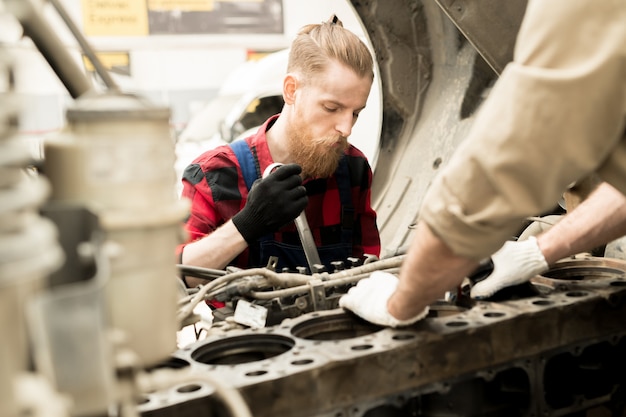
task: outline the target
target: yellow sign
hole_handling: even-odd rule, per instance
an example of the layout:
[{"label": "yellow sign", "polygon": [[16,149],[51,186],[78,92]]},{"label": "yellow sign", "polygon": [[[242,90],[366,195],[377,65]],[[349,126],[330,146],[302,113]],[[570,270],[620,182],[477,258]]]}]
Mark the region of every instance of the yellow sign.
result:
[{"label": "yellow sign", "polygon": [[[126,52],[97,52],[96,55],[101,63],[107,70],[115,72],[128,72],[130,63],[129,54]],[[83,55],[83,62],[87,71],[91,72],[95,72],[95,69],[91,61],[87,56]]]},{"label": "yellow sign", "polygon": [[192,11],[214,11],[214,0],[148,0],[148,9],[156,11],[172,11],[172,10],[189,12]]},{"label": "yellow sign", "polygon": [[146,0],[81,0],[82,8],[84,32],[88,36],[144,36],[148,35],[148,20]]}]

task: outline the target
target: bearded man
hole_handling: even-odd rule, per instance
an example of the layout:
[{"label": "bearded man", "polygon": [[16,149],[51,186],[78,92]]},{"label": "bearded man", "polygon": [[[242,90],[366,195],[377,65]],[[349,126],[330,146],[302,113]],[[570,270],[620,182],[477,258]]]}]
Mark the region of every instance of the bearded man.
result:
[{"label": "bearded man", "polygon": [[[370,204],[372,172],[365,155],[347,141],[360,112],[364,109],[373,81],[373,58],[366,45],[334,16],[328,22],[303,26],[292,43],[287,70],[283,83],[284,106],[281,113],[268,119],[255,134],[243,140],[205,152],[193,161],[184,172],[182,197],[191,200],[190,215],[185,225],[190,239],[179,250],[182,264],[217,269],[230,265],[246,268],[265,266],[271,256],[278,257],[278,271],[307,265],[305,254],[293,220],[304,210],[322,263],[331,271],[331,262],[380,254],[380,240],[375,213]],[[266,168],[275,163],[284,164],[266,177],[261,178]],[[192,286],[204,283],[201,279],[188,277],[186,284]]]}]

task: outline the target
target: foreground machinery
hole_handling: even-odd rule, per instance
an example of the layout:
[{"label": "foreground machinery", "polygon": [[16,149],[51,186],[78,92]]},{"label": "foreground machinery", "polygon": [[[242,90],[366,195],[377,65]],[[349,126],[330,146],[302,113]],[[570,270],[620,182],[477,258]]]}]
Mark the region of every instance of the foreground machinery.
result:
[{"label": "foreground machinery", "polygon": [[[176,266],[173,252],[187,208],[174,195],[173,151],[168,128],[169,110],[120,92],[100,67],[99,73],[109,90],[97,93],[71,63],[32,2],[23,0],[4,0],[1,5],[16,17],[76,100],[67,112],[68,127],[62,135],[46,144],[44,165],[34,173],[24,152],[13,138],[19,102],[12,91],[11,57],[0,49],[0,168],[2,172],[0,194],[0,328],[4,341],[0,347],[0,417],[139,416],[149,417],[202,416],[623,416],[626,398],[626,262],[617,256],[585,255],[563,260],[542,276],[481,303],[468,298],[471,279],[431,307],[428,318],[408,328],[378,328],[336,308],[338,299],[349,286],[376,270],[399,271],[425,189],[466,134],[475,112],[509,59],[525,2],[500,2],[492,0],[352,1],[374,45],[380,71],[383,102],[383,126],[373,188],[384,250],[380,259],[373,257],[312,274],[274,271],[270,268],[218,271]],[[227,308],[215,310],[213,326],[202,328],[195,308],[207,298],[227,301]],[[178,272],[211,278],[210,284],[189,291],[176,286]],[[175,332],[192,325],[199,334],[198,340],[178,348]],[[75,33],[87,55],[93,55],[79,33]],[[51,2],[63,17],[65,12],[58,2]]]}]

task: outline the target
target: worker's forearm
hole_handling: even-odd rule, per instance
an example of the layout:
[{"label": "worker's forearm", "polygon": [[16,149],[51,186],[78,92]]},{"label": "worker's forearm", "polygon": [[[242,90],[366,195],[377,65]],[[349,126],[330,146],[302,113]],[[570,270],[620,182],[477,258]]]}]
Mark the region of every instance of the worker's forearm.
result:
[{"label": "worker's forearm", "polygon": [[[222,269],[227,266],[229,262],[242,252],[248,245],[232,222],[233,221],[229,221],[209,235],[201,239],[186,245],[182,254],[182,264],[187,265],[215,269]],[[205,280],[188,277],[186,279],[188,285],[191,287],[207,282]]]},{"label": "worker's forearm", "polygon": [[404,320],[415,316],[439,299],[443,298],[446,291],[455,289],[462,282],[463,278],[473,271],[477,265],[476,261],[454,255],[448,246],[434,234],[425,223],[421,222],[417,224],[417,230],[406,259],[403,263],[400,273],[400,281],[396,291],[391,297],[388,304],[388,310],[396,319]]},{"label": "worker's forearm", "polygon": [[626,197],[607,183],[601,183],[576,209],[569,213],[557,224],[537,238],[537,242],[548,264],[550,265],[562,258],[592,249],[600,245],[611,241],[626,234]]}]

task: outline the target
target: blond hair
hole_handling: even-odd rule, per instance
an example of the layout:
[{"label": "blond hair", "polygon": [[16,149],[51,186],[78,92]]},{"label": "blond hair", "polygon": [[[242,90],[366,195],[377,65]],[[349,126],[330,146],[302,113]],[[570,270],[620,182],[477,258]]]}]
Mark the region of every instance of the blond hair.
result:
[{"label": "blond hair", "polygon": [[291,46],[287,72],[299,72],[304,76],[305,81],[323,72],[326,68],[329,61],[334,59],[350,68],[360,77],[370,76],[373,80],[373,58],[368,48],[358,36],[343,27],[343,23],[334,14],[329,20],[320,24],[310,24],[301,28]]}]

